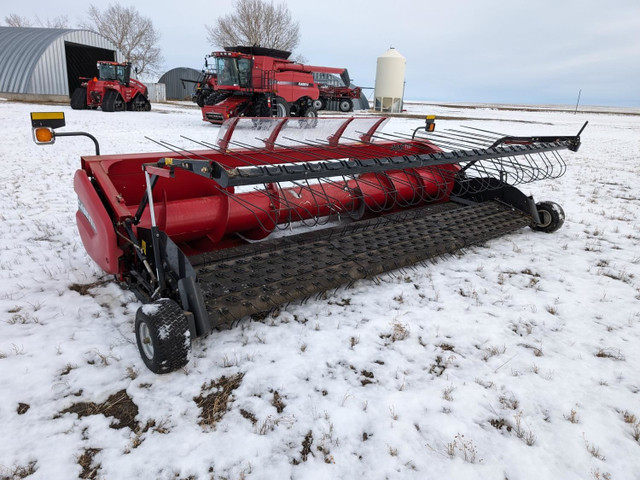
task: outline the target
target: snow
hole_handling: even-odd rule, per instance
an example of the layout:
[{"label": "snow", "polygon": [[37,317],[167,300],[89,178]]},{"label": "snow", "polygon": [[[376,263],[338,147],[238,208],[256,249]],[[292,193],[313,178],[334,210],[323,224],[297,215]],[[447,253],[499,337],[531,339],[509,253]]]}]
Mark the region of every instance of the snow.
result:
[{"label": "snow", "polygon": [[[0,422],[4,433],[0,446],[0,478],[14,478],[31,464],[31,479],[79,478],[83,470],[78,459],[89,449],[97,449],[92,460],[93,478],[109,479],[434,478],[463,479],[632,479],[640,472],[640,116],[635,112],[571,113],[554,109],[538,110],[410,104],[412,113],[469,118],[465,120],[437,120],[437,129],[467,125],[519,135],[574,134],[589,119],[580,152],[564,154],[568,167],[565,177],[523,186],[524,193],[561,204],[567,214],[563,228],[551,235],[525,229],[431,264],[389,274],[311,301],[292,304],[262,321],[244,320],[235,328],[195,340],[187,368],[161,377],[147,370],[137,352],[133,324],[140,302],[109,279],[87,256],[75,228],[76,199],[71,182],[81,154],[92,154],[93,146],[87,138],[59,138],[53,146],[36,146],[31,139],[29,111],[65,111],[68,131],[88,131],[98,137],[103,154],[158,151],[146,137],[191,147],[182,136],[213,142],[219,128],[201,121],[199,110],[186,105],[154,104],[152,112],[110,113],[4,101],[0,103],[3,210],[0,214]],[[101,403],[123,388],[137,406],[140,426],[155,420],[155,427],[136,431],[110,428],[113,417],[59,413],[79,402]],[[232,392],[222,419],[212,427],[199,425],[200,410],[194,400],[213,382],[244,373],[239,387]],[[389,132],[411,132],[422,120],[393,117],[384,129]],[[275,391],[285,407],[276,408]]]}]

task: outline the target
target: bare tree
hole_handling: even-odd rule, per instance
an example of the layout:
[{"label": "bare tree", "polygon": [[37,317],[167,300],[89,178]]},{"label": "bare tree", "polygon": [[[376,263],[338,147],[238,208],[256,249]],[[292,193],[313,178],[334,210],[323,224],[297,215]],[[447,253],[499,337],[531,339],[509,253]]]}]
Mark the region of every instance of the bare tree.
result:
[{"label": "bare tree", "polygon": [[15,27],[33,27],[33,22],[27,18],[14,13],[12,13],[4,17],[5,22],[8,26]]},{"label": "bare tree", "polygon": [[124,55],[137,69],[139,75],[151,75],[159,71],[164,60],[158,45],[160,36],[156,31],[150,18],[142,16],[134,7],[123,7],[117,4],[110,4],[106,10],[102,11],[92,4],[88,10],[89,21],[82,23],[80,27],[99,33],[113,42]]},{"label": "bare tree", "polygon": [[48,19],[44,22],[37,16],[35,16],[35,22],[26,17],[13,13],[12,13],[4,17],[5,22],[8,26],[17,27],[31,27],[62,28],[69,28],[69,21],[67,16],[63,15],[55,17],[52,19]]},{"label": "bare tree", "polygon": [[235,5],[235,12],[218,18],[213,26],[205,25],[208,32],[207,39],[213,46],[220,47],[242,45],[252,46],[257,45],[264,47],[292,51],[298,44],[300,39],[299,28],[299,23],[292,20],[288,7],[284,4],[276,4],[260,0],[236,0]]}]

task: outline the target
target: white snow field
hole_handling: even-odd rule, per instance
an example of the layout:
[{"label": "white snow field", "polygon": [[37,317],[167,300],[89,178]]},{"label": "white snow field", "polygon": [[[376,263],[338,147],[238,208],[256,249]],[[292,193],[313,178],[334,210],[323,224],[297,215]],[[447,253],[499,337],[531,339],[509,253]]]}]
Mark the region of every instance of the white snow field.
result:
[{"label": "white snow field", "polygon": [[[29,111],[65,111],[67,124],[63,131],[89,131],[99,139],[103,154],[159,150],[146,136],[189,147],[181,135],[213,142],[219,128],[202,121],[199,110],[189,105],[154,104],[151,112],[72,111],[69,107],[0,101],[0,192],[0,479],[229,479],[582,479],[631,480],[640,476],[640,112],[579,112],[409,104],[409,112],[469,119],[437,120],[437,129],[467,125],[516,135],[575,134],[587,119],[581,150],[562,154],[569,168],[562,178],[522,186],[525,193],[561,204],[567,214],[564,228],[550,235],[525,229],[436,262],[393,273],[287,307],[260,320],[243,319],[236,328],[195,340],[188,367],[168,375],[154,375],[144,367],[135,343],[133,320],[140,303],[99,269],[85,253],[75,226],[77,199],[71,182],[81,154],[93,154],[93,145],[87,138],[58,138],[53,146],[36,146],[31,139]],[[393,118],[386,127],[387,132],[410,132],[423,123],[420,119]]]}]

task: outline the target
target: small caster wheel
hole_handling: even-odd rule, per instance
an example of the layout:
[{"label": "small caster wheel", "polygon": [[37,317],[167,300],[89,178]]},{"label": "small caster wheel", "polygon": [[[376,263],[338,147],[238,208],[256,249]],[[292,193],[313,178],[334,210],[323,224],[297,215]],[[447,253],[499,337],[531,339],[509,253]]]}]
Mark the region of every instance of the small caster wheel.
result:
[{"label": "small caster wheel", "polygon": [[137,344],[140,354],[146,366],[154,373],[169,373],[185,366],[188,362],[189,353],[191,349],[191,337],[187,318],[180,306],[171,299],[164,298],[152,303],[146,304],[139,308],[136,314],[135,329]]},{"label": "small caster wheel", "polygon": [[557,231],[563,224],[565,219],[565,215],[563,210],[559,204],[552,202],[540,202],[536,204],[538,215],[541,223],[531,226],[532,230],[550,233]]}]

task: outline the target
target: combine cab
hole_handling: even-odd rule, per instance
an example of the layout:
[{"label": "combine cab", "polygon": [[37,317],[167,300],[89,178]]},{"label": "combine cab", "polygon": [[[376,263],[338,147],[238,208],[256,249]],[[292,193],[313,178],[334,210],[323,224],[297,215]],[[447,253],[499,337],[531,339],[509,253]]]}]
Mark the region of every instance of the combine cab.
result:
[{"label": "combine cab", "polygon": [[317,110],[325,105],[328,98],[346,98],[352,110],[351,100],[348,93],[328,88],[323,91],[315,81],[313,73],[318,72],[342,75],[347,70],[339,68],[304,65],[288,60],[290,52],[258,47],[227,47],[224,52],[213,52],[217,74],[217,80],[214,91],[208,96],[202,109],[203,120],[219,124],[230,118],[246,116],[251,117],[317,117]]},{"label": "combine cab", "polygon": [[131,74],[131,64],[102,61],[97,64],[98,76],[91,78],[81,77],[82,84],[72,94],[70,103],[72,108],[77,110],[89,108],[94,109],[101,107],[103,111],[108,112],[129,110],[134,111],[148,111],[152,108],[148,98],[147,87],[139,81],[130,78]]},{"label": "combine cab", "polygon": [[[154,373],[168,373],[187,364],[191,341],[216,329],[227,328],[247,315],[268,311],[287,303],[462,249],[526,227],[543,232],[557,231],[564,221],[563,209],[551,202],[536,203],[515,186],[564,174],[566,166],[559,152],[579,149],[581,130],[576,136],[513,137],[471,129],[433,133],[433,120],[407,137],[378,133],[386,118],[231,118],[223,124],[215,144],[199,143],[204,149],[128,155],[84,156],[73,183],[80,202],[76,217],[82,243],[93,260],[145,303],[136,314],[135,333],[142,360]],[[40,143],[50,143],[55,137],[50,130],[36,130],[34,138]],[[294,234],[268,239],[273,232],[285,230]],[[35,127],[51,116],[33,118]],[[319,223],[325,228],[308,228]]]}]

